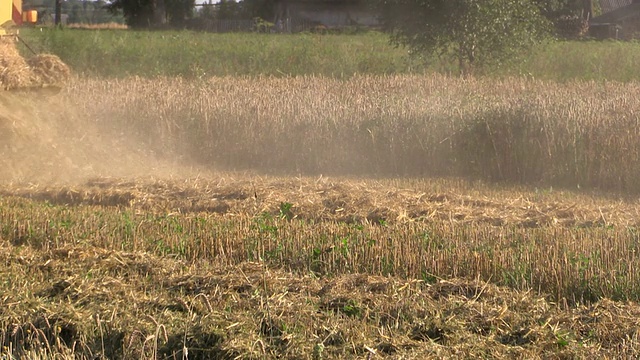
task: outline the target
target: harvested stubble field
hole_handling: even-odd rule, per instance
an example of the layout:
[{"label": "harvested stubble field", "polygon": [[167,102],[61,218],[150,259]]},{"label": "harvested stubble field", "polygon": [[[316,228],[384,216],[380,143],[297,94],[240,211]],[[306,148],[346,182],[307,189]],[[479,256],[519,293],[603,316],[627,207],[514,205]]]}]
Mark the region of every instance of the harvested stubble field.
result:
[{"label": "harvested stubble field", "polygon": [[0,198],[0,212],[3,276],[0,338],[5,346],[46,358],[45,353],[75,354],[78,358],[182,358],[186,350],[191,358],[494,358],[622,358],[637,355],[640,306],[623,298],[638,299],[637,204],[559,192],[542,194],[464,183],[428,181],[375,181],[316,178],[274,178],[227,174],[192,180],[96,179],[72,186],[4,186]]},{"label": "harvested stubble field", "polygon": [[192,83],[176,79],[76,80],[55,98],[31,100],[28,95],[0,94],[0,126],[3,130],[0,200],[0,354],[28,358],[112,358],[263,358],[314,359],[347,358],[632,358],[640,352],[639,218],[634,165],[637,159],[637,84],[595,83],[557,84],[518,79],[499,81],[408,76],[404,77],[357,77],[342,81],[323,78],[218,78]]}]

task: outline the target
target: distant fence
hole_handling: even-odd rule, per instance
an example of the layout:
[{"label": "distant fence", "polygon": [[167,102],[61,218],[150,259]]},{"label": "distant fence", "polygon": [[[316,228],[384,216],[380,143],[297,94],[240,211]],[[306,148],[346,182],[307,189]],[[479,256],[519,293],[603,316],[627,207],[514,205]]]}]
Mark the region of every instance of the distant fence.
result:
[{"label": "distant fence", "polygon": [[189,27],[198,30],[206,31],[211,32],[249,32],[255,30],[255,22],[252,20],[216,20],[201,18],[197,18],[192,21]]},{"label": "distant fence", "polygon": [[290,33],[321,30],[327,28],[315,22],[303,19],[290,19],[284,22],[281,21],[271,26],[266,26],[266,22],[259,23],[252,19],[227,19],[221,20],[201,18],[192,19],[187,26],[191,29],[210,32],[224,33],[227,32],[258,32],[281,33]]}]

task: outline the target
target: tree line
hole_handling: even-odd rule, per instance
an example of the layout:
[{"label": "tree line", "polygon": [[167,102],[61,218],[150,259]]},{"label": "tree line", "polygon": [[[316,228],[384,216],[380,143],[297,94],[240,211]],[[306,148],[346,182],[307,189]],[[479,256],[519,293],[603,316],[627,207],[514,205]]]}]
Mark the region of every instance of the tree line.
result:
[{"label": "tree line", "polygon": [[227,0],[205,3],[197,12],[195,0],[112,0],[106,8],[115,13],[122,11],[128,25],[133,28],[175,27],[179,28],[184,27],[189,20],[196,16],[201,16],[216,19],[251,19],[256,18],[269,19],[274,16],[274,0],[243,0],[237,1]]},{"label": "tree line", "polygon": [[[216,19],[247,19],[260,18],[271,21],[275,15],[275,6],[276,0],[219,0],[204,6],[197,12],[195,0],[111,0],[106,7],[114,13],[122,13],[128,25],[132,27],[154,27],[166,25],[181,27],[190,19],[198,15]],[[515,1],[457,0],[375,0],[371,1],[360,1],[363,5],[380,11],[383,18],[389,18],[386,14],[396,14],[407,9],[415,9],[419,12],[426,9],[437,9],[433,15],[439,17],[444,14],[439,10],[455,12],[446,16],[456,16],[461,8],[476,7],[486,9],[490,12],[492,6],[501,6],[505,4],[513,10]],[[586,12],[598,12],[598,1],[588,0],[522,0],[516,1],[524,6],[533,6],[536,10],[536,16],[541,16],[554,24],[561,23],[564,19],[580,17],[586,18],[593,15]],[[56,1],[54,0],[34,0],[38,1]],[[484,13],[483,16],[492,16]],[[355,0],[343,0],[352,2]]]},{"label": "tree line", "polygon": [[[125,22],[132,28],[150,28],[163,26],[182,27],[192,18],[198,16],[221,20],[261,18],[270,21],[275,17],[275,0],[219,0],[213,3],[206,3],[196,10],[196,0],[61,0],[63,14],[68,14],[68,22],[75,23]],[[448,17],[462,14],[461,9],[475,7],[487,9],[505,4],[512,9],[513,2],[477,0],[376,0],[372,1],[360,1],[363,5],[378,11],[386,24],[394,24],[391,15],[396,17],[404,12],[411,13],[416,10],[418,14],[425,15],[423,11],[429,11],[424,21],[433,21],[434,17]],[[533,5],[536,10],[536,16],[541,16],[554,24],[561,26],[567,19],[584,18],[592,16],[599,11],[598,1],[588,0],[522,0],[517,1],[524,6]],[[44,19],[53,12],[57,0],[24,0],[25,7],[38,10]],[[484,12],[481,16],[491,16]]]}]

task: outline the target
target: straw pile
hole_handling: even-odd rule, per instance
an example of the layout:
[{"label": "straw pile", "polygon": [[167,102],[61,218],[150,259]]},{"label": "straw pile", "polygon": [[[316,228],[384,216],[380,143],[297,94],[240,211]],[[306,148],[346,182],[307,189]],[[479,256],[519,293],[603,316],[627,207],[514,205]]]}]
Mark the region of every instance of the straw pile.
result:
[{"label": "straw pile", "polygon": [[67,65],[63,62],[57,56],[48,54],[42,54],[33,57],[27,60],[28,65],[31,67],[33,73],[39,77],[41,81],[41,84],[50,85],[59,84],[64,82],[70,77],[70,71]]},{"label": "straw pile", "polygon": [[21,57],[16,48],[13,40],[7,39],[0,39],[0,88],[6,90],[29,86],[33,84],[33,75],[26,61]]},{"label": "straw pile", "polygon": [[56,55],[38,55],[26,60],[20,55],[13,40],[9,39],[0,40],[0,89],[5,90],[54,85],[58,85],[66,81],[70,75],[70,71],[67,65],[62,62]]}]

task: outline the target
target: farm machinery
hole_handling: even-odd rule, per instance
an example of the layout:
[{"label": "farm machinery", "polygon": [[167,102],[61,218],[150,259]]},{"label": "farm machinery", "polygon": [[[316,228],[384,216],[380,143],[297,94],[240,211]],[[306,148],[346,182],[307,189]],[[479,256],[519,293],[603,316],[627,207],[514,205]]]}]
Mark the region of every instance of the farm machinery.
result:
[{"label": "farm machinery", "polygon": [[[38,13],[34,10],[23,11],[22,0],[0,0],[0,90],[31,90],[46,89],[58,91],[63,87],[70,74],[69,68],[56,55],[42,54],[36,54],[19,35],[19,27],[36,24]],[[21,56],[16,45],[21,41],[34,55],[26,59]]]},{"label": "farm machinery", "polygon": [[6,36],[10,35],[15,36],[17,33],[16,27],[23,25],[23,23],[34,24],[37,20],[37,12],[34,10],[23,11],[22,4],[22,0],[0,0],[0,36]]}]

